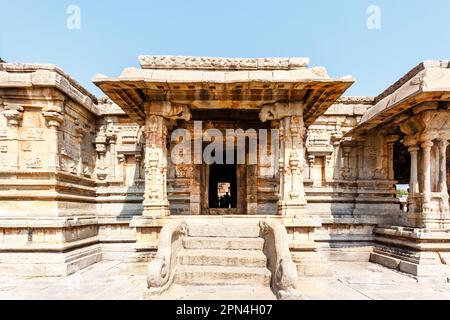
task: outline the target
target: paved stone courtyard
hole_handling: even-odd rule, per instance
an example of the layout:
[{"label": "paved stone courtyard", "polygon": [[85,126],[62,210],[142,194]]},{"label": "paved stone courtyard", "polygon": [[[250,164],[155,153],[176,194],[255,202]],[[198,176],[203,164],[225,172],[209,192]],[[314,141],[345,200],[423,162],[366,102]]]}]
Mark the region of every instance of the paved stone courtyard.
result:
[{"label": "paved stone courtyard", "polygon": [[[357,263],[331,262],[331,266],[334,276],[327,278],[302,278],[300,282],[300,289],[306,299],[341,299],[346,300],[413,299],[450,300],[450,284],[438,283],[434,284],[426,283],[417,283],[414,279],[381,266],[369,263]],[[66,278],[10,277],[0,277],[0,299],[4,300],[19,299],[58,300],[62,299],[99,300],[105,300],[115,299],[126,300],[141,299],[146,286],[145,276],[132,276],[121,274],[119,270],[119,262],[112,262],[104,261]],[[217,299],[222,300],[251,299],[275,299],[269,288],[257,287],[233,286],[227,287],[201,286],[174,286],[171,290],[158,299],[195,300]]]}]

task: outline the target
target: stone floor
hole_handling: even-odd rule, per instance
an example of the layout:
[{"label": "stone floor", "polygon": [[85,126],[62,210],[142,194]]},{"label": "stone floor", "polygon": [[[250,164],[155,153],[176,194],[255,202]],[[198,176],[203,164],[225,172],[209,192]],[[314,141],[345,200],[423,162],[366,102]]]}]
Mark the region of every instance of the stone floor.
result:
[{"label": "stone floor", "polygon": [[[369,263],[340,263],[330,265],[336,276],[328,278],[303,278],[300,282],[300,289],[306,299],[354,299],[358,300],[369,299],[441,299],[450,300],[450,284],[439,284],[417,283],[414,279],[381,266]],[[66,299],[96,300],[115,299],[129,300],[142,298],[146,285],[144,276],[132,276],[120,274],[119,269],[119,262],[110,262],[104,261],[67,278],[37,278],[15,277],[0,277],[0,300],[21,299],[49,299],[53,300]],[[158,299],[185,299],[200,300],[215,299],[224,300],[247,299],[261,299],[266,300],[275,298],[268,288],[248,287],[222,287],[194,286],[184,287],[176,286],[170,291]]]}]

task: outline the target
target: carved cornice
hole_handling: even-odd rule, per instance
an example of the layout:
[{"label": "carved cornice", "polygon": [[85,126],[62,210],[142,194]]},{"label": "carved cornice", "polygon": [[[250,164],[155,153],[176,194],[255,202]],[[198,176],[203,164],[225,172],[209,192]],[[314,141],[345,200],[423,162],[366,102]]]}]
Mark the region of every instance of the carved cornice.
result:
[{"label": "carved cornice", "polygon": [[423,79],[424,78],[420,76],[416,77],[419,73],[429,67],[434,67],[449,68],[450,66],[449,61],[426,61],[421,63],[415,67],[404,76],[388,88],[378,96],[375,99],[374,103],[376,104],[400,88],[410,80],[412,85],[418,85],[422,83]]},{"label": "carved cornice", "polygon": [[370,96],[346,96],[338,98],[335,104],[358,104],[369,105],[373,105],[374,103],[375,98]]},{"label": "carved cornice", "polygon": [[22,87],[26,88],[31,87],[54,87],[96,115],[100,115],[97,109],[97,98],[93,95],[61,69],[55,66],[48,64],[11,63],[2,63],[0,66],[0,85],[4,85],[7,87]]},{"label": "carved cornice", "polygon": [[300,57],[290,58],[226,58],[204,57],[180,56],[148,56],[144,55],[139,57],[140,62],[142,69],[180,69],[203,70],[290,70],[307,68],[309,63],[309,59]]}]

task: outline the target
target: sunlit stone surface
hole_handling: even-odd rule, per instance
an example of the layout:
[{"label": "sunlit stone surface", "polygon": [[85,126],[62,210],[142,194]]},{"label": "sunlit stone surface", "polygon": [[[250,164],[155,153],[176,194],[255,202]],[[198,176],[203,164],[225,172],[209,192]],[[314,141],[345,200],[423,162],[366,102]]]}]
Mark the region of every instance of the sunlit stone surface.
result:
[{"label": "sunlit stone surface", "polygon": [[[61,70],[53,65],[0,63],[0,274],[4,276],[68,276],[102,261],[113,261],[122,274],[132,274],[144,289],[147,284],[144,275],[153,270],[151,283],[162,285],[141,291],[142,297],[159,298],[173,286],[182,291],[192,285],[231,283],[248,287],[262,286],[279,298],[308,298],[306,278],[313,276],[331,276],[336,261],[349,268],[371,261],[408,274],[423,282],[447,282],[450,275],[449,157],[447,153],[450,136],[450,66],[448,61],[428,61],[422,63],[377,97],[344,97],[344,92],[354,83],[350,77],[330,78],[323,67],[309,67],[307,58],[236,59],[159,56],[140,56],[141,69],[127,68],[117,79],[98,75],[92,80],[107,96],[96,98]],[[266,155],[250,165],[249,159],[260,151],[250,145],[243,149],[244,162],[231,166],[212,166],[203,162],[175,164],[171,159],[178,142],[170,137],[180,128],[189,134],[187,141],[192,148],[181,150],[187,158],[203,160],[203,152],[213,140],[205,131],[213,129],[225,136],[227,130],[254,130],[258,138],[262,130],[279,133],[279,152],[275,152],[270,137]],[[226,183],[232,196],[227,208],[218,206],[217,183]],[[396,195],[396,184],[409,185],[408,209],[405,213]],[[165,226],[168,241],[159,239]],[[270,157],[276,157],[276,169],[271,165]],[[274,282],[279,271],[283,281]],[[224,149],[239,151],[232,145]]]}]

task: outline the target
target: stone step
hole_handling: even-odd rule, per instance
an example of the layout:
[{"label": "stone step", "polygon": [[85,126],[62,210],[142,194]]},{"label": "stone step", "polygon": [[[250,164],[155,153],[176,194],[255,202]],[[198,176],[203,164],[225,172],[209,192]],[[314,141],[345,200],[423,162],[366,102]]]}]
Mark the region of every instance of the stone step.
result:
[{"label": "stone step", "polygon": [[189,249],[180,251],[178,258],[178,263],[181,265],[194,265],[217,266],[234,266],[257,267],[261,267],[263,268],[267,266],[267,259],[262,251],[236,250],[221,250]]},{"label": "stone step", "polygon": [[178,266],[175,275],[175,283],[179,284],[200,285],[259,285],[268,286],[270,285],[271,275],[270,271],[266,268],[259,268],[212,266]]},{"label": "stone step", "polygon": [[263,250],[264,244],[264,238],[228,238],[206,237],[186,237],[183,241],[184,248],[189,249],[210,249],[233,250]]},{"label": "stone step", "polygon": [[260,237],[260,226],[232,225],[228,225],[218,224],[216,225],[188,225],[188,235],[192,237],[215,237],[238,238],[256,238]]}]

